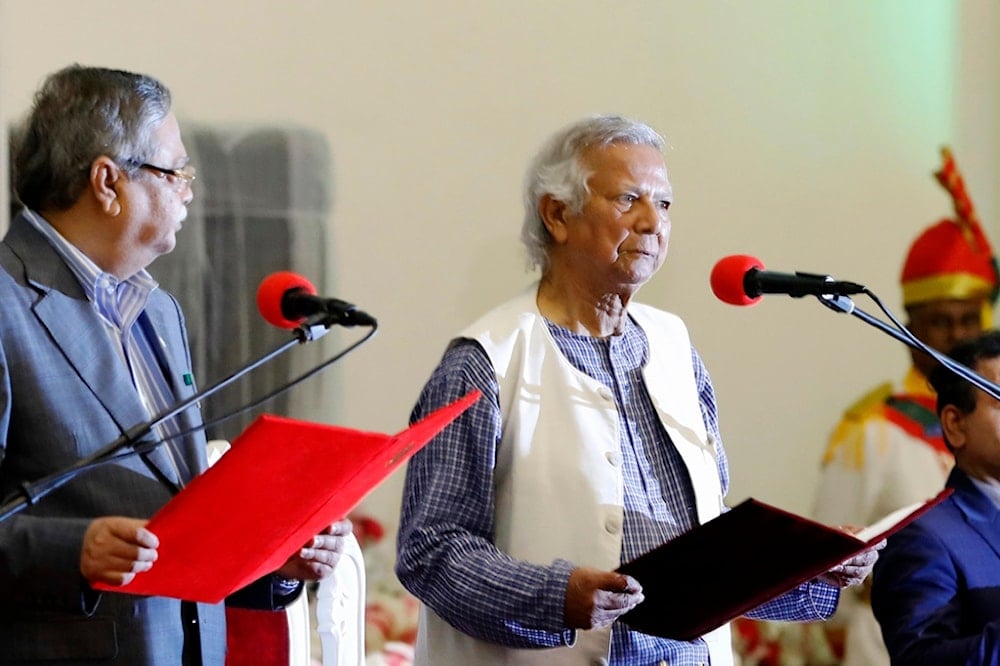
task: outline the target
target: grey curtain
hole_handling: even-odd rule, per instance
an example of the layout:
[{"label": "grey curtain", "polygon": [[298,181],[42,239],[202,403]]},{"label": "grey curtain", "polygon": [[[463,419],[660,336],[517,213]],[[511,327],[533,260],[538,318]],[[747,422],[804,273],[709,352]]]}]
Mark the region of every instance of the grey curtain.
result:
[{"label": "grey curtain", "polygon": [[[224,127],[181,122],[185,144],[198,173],[194,199],[175,251],[157,260],[149,269],[161,286],[176,295],[185,311],[199,387],[204,388],[291,339],[290,333],[267,324],[257,312],[255,297],[260,280],[276,270],[291,270],[306,276],[325,294],[327,228],[332,196],[330,152],[322,133],[299,127]],[[284,383],[321,360],[314,344],[297,347],[202,403],[208,421],[227,415]],[[252,411],[208,428],[209,437],[232,439],[261,411],[295,415],[310,389],[305,386]]]}]

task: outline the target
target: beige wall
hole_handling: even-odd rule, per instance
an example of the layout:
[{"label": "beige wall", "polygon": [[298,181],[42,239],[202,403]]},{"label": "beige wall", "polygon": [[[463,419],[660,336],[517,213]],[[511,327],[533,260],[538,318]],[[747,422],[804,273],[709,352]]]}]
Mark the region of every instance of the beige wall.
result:
[{"label": "beige wall", "polygon": [[[608,0],[368,2],[260,0],[78,3],[61,0],[0,0],[0,122],[23,113],[43,75],[72,61],[150,72],[172,87],[179,116],[207,121],[298,123],[323,129],[333,146],[335,169],[331,294],[353,301],[381,319],[377,339],[328,371],[339,389],[324,397],[323,420],[366,429],[396,431],[404,426],[413,401],[452,333],[481,311],[529,283],[517,241],[520,183],[525,162],[546,134],[583,114],[610,110],[643,118],[668,135],[668,161],[676,195],[671,256],[658,277],[641,294],[643,300],[684,315],[714,377],[722,410],[722,428],[733,466],[732,500],[748,496],[807,512],[825,439],[842,408],[867,387],[902,374],[907,354],[899,344],[851,317],[828,311],[814,301],[772,297],[750,310],[721,305],[710,293],[707,276],[716,259],[733,252],[757,254],[772,270],[825,272],[866,284],[898,310],[897,270],[907,243],[919,228],[950,212],[949,201],[931,178],[942,142],[952,144],[990,233],[1000,242],[999,7],[993,0],[689,2],[685,0]],[[396,508],[399,476],[371,499],[374,506]]]}]

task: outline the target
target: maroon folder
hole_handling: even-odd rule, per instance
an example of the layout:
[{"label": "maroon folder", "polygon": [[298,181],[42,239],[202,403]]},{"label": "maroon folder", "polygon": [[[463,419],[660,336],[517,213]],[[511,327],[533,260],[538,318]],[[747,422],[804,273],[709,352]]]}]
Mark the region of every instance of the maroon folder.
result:
[{"label": "maroon folder", "polygon": [[857,536],[810,520],[752,499],[620,567],[617,571],[633,576],[642,586],[645,600],[619,620],[639,632],[679,640],[693,640],[758,606],[810,580],[865,549],[877,544],[946,498],[953,491],[946,489],[928,501],[895,513]]},{"label": "maroon folder", "polygon": [[231,449],[213,466],[191,482],[150,520],[148,527],[159,539],[158,559],[150,571],[139,574],[125,587],[96,586],[102,589],[215,603],[258,578],[281,567],[286,560],[322,529],[343,518],[369,493],[479,397],[475,391],[393,436],[267,415],[259,416],[232,444]]}]

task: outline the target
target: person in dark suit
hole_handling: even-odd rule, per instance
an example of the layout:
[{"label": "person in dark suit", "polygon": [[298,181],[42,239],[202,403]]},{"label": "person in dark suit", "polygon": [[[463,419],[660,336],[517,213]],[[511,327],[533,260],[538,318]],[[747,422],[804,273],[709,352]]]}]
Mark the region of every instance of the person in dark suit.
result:
[{"label": "person in dark suit", "polygon": [[[872,606],[894,666],[982,665],[1000,663],[1000,471],[1000,402],[942,366],[932,372],[930,380],[937,393],[937,408],[945,440],[955,456],[955,464],[946,485],[954,491],[950,497],[892,537],[873,569]],[[955,347],[950,356],[994,383],[1000,382],[1000,331],[993,330]]]},{"label": "person in dark suit", "polygon": [[[193,195],[194,168],[189,165],[168,89],[152,77],[123,71],[72,65],[49,76],[37,94],[13,153],[14,190],[24,208],[13,220],[0,248],[0,495],[9,498],[22,484],[64,469],[195,392],[183,316],[175,298],[160,290],[145,269],[155,258],[172,250]],[[226,644],[224,606],[94,590],[94,582],[122,586],[156,565],[158,538],[145,527],[148,518],[206,466],[205,440],[196,406],[153,431],[162,444],[146,454],[132,456],[89,470],[28,508],[0,521],[0,663],[223,664]],[[327,576],[336,564],[349,523],[344,520],[318,535],[274,573],[234,595],[246,606],[278,609],[301,593],[302,581]]]}]

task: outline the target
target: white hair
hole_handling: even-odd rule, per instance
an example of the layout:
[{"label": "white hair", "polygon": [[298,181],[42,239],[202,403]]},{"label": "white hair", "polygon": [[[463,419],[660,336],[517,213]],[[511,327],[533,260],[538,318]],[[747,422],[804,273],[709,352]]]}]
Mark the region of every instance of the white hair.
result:
[{"label": "white hair", "polygon": [[529,268],[538,268],[544,273],[548,268],[548,254],[551,237],[541,218],[539,207],[541,199],[547,195],[566,204],[572,212],[580,212],[589,192],[587,182],[591,174],[582,164],[581,156],[588,148],[619,143],[651,146],[662,152],[665,144],[663,137],[646,124],[616,115],[596,115],[576,122],[560,130],[550,138],[530,163],[524,182],[524,200],[525,214],[520,238],[526,249]]}]

